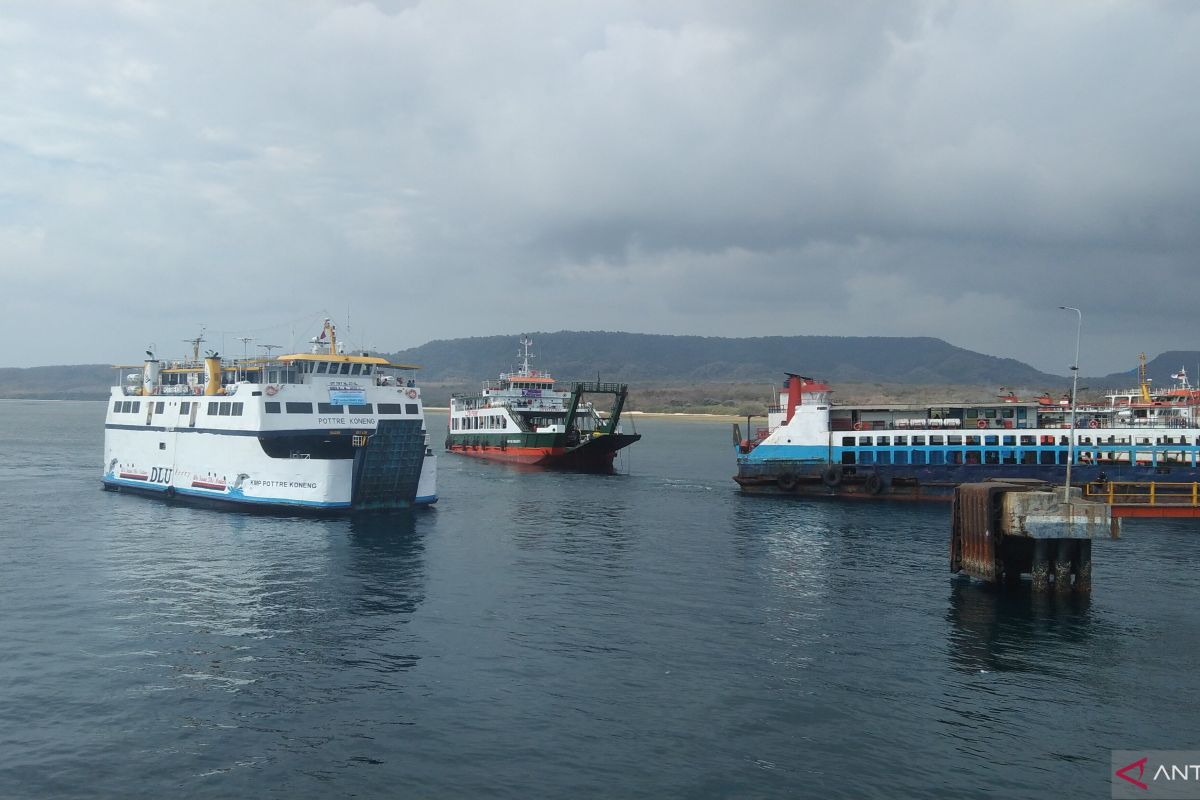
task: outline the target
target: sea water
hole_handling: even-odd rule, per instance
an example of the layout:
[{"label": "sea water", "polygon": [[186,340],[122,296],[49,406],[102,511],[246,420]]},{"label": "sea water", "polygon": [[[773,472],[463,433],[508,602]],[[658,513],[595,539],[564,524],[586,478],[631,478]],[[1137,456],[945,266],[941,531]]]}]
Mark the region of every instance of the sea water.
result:
[{"label": "sea water", "polygon": [[[1130,522],[1121,541],[1097,540],[1091,601],[998,591],[948,572],[948,506],[775,500],[739,496],[727,423],[637,419],[643,440],[622,453],[615,476],[543,472],[441,454],[438,506],[421,512],[323,520],[202,510],[100,490],[104,403],[0,402],[0,797],[688,797],[1029,797],[1108,796],[1110,749],[1197,747],[1195,700],[1200,689],[1200,522]],[[445,418],[429,419],[433,442],[442,441]]]}]

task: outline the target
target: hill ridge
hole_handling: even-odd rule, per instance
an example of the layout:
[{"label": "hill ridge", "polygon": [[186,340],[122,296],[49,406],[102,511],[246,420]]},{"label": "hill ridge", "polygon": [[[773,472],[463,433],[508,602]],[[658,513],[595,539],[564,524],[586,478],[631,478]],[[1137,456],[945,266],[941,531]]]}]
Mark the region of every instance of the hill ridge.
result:
[{"label": "hill ridge", "polygon": [[[732,338],[728,337],[596,331],[531,332],[538,365],[563,380],[594,377],[597,370],[604,375],[627,382],[737,381],[774,382],[785,371],[801,372],[833,381],[915,384],[974,383],[1032,385],[1060,385],[1066,378],[1041,372],[1014,359],[979,354],[933,337],[772,336]],[[511,368],[516,359],[517,334],[433,340],[421,346],[387,354],[389,358],[426,367],[422,377],[429,380],[478,380]]]},{"label": "hill ridge", "polygon": [[[737,338],[713,336],[635,333],[620,331],[558,331],[529,333],[534,339],[535,367],[542,368],[564,381],[600,377],[648,387],[690,384],[778,384],[784,372],[798,372],[840,384],[927,386],[966,385],[1059,391],[1070,383],[1067,377],[1045,373],[1015,359],[992,356],[952,345],[935,337],[762,336]],[[494,335],[432,340],[420,346],[385,354],[395,362],[421,364],[420,382],[473,387],[516,366],[519,334]],[[0,397],[39,399],[103,399],[114,375],[111,364],[0,368]],[[1200,351],[1171,350],[1148,361],[1147,372],[1157,386],[1170,385],[1170,375],[1183,366],[1200,364]],[[1107,388],[1133,385],[1137,369],[1081,379],[1093,395]]]}]

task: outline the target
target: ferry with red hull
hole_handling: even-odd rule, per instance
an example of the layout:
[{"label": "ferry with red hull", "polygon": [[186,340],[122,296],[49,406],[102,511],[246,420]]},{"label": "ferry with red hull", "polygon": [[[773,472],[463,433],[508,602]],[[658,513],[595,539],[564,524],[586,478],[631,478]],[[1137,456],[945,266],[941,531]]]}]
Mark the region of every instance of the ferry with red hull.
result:
[{"label": "ferry with red hull", "polygon": [[1200,479],[1200,391],[1190,387],[1184,369],[1175,374],[1176,385],[1164,391],[1150,388],[1143,355],[1138,387],[1107,393],[1107,402],[1072,406],[1069,395],[1057,402],[1046,395],[1024,401],[1010,392],[989,403],[952,402],[896,405],[833,405],[829,384],[789,372],[780,401],[768,410],[768,426],[741,434],[740,425],[733,425],[738,472],[734,478],[743,493],[904,500],[951,500],[956,485],[994,479],[1032,479],[1061,484],[1071,463],[1071,484],[1089,489],[1105,486],[1110,494],[1124,486],[1147,485],[1174,486],[1193,494]]},{"label": "ferry with red hull", "polygon": [[[522,336],[521,365],[515,372],[501,373],[499,380],[485,381],[480,392],[473,395],[455,395],[451,397],[446,450],[462,455],[512,463],[588,471],[611,471],[617,452],[639,440],[640,434],[622,432],[619,422],[628,392],[626,384],[593,382],[574,382],[567,388],[557,388],[551,374],[530,368],[532,339]],[[610,395],[614,401],[605,418],[587,398],[592,395]]]}]

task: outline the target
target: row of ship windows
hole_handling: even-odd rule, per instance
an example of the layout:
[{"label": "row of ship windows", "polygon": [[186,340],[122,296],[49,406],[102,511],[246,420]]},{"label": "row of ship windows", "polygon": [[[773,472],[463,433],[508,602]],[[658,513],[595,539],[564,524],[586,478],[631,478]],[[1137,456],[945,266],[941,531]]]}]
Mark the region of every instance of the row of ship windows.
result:
[{"label": "row of ship windows", "polygon": [[[1066,465],[1070,457],[1068,450],[1017,451],[1001,449],[997,450],[919,450],[842,452],[840,462],[845,465],[1017,465]],[[1196,451],[1176,450],[1172,451],[1158,450],[1143,451],[1130,447],[1111,451],[1087,449],[1077,451],[1077,464],[1102,463],[1195,463]]]},{"label": "row of ship windows", "polygon": [[[207,403],[207,414],[213,416],[243,416],[244,403],[240,402],[228,402],[219,401]],[[113,413],[140,413],[141,401],[114,401]],[[165,401],[149,402],[147,406],[154,406],[153,413],[157,415],[165,412]],[[190,414],[192,402],[184,401],[179,404],[179,415]],[[197,407],[201,407],[202,403],[196,402]]]},{"label": "row of ship windows", "polygon": [[[935,446],[1003,446],[1008,447],[1069,446],[1068,436],[1059,436],[1057,443],[1054,436],[1023,436],[933,435],[915,435],[911,436],[849,436],[842,439],[842,447],[901,447],[912,446]],[[1190,445],[1186,436],[1173,437],[1169,436],[1157,437],[1153,443],[1150,437],[1134,437],[1134,442],[1127,436],[1090,437],[1086,436],[1078,438],[1077,445],[1177,444]],[[1200,435],[1193,444],[1200,446]]]},{"label": "row of ship windows", "polygon": [[[283,403],[270,401],[265,403],[265,411],[269,414],[276,414],[284,412],[291,414],[313,414],[313,402],[289,402]],[[347,406],[324,403],[316,403],[317,413],[324,414],[344,414],[348,411],[352,414],[374,414],[376,406],[372,404],[351,405]],[[379,415],[394,415],[403,414],[416,415],[419,409],[417,404],[379,403],[377,407]]]},{"label": "row of ship windows", "polygon": [[901,465],[985,464],[1066,465],[1068,458],[1067,451],[1050,450],[1037,452],[1031,451],[1020,453],[1013,451],[934,451],[914,450],[912,451],[848,452],[842,454],[841,463],[848,465],[892,464]]},{"label": "row of ship windows", "polygon": [[302,372],[319,374],[364,375],[372,375],[373,365],[368,364],[348,363],[312,362],[300,362],[299,367]]},{"label": "row of ship windows", "polygon": [[[326,414],[346,414],[348,409],[351,414],[374,414],[374,404],[348,405],[336,405],[325,403],[317,403],[317,413]],[[242,416],[244,407],[242,402],[215,401],[207,403],[207,416]],[[384,415],[418,414],[418,404],[379,403],[377,412]],[[140,413],[142,401],[114,401],[113,413]],[[284,405],[287,413],[302,414],[313,414],[313,404],[309,402],[289,402]],[[267,414],[281,414],[281,403],[268,401],[264,406]],[[192,403],[184,400],[179,407],[179,415],[190,414]],[[165,407],[165,401],[152,402],[155,414],[163,414]]]},{"label": "row of ship windows", "polygon": [[453,418],[451,422],[451,429],[454,430],[507,429],[507,417],[485,416],[481,417]]}]

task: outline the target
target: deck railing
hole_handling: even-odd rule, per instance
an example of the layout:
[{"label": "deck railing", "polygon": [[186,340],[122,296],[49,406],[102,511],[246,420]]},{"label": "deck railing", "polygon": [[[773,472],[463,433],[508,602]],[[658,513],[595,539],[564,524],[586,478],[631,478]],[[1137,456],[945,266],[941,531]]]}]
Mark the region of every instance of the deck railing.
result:
[{"label": "deck railing", "polygon": [[627,390],[627,385],[623,384],[602,382],[576,382],[572,384],[572,390],[576,392],[619,394]]},{"label": "deck railing", "polygon": [[1085,484],[1084,495],[1091,500],[1117,506],[1200,507],[1200,482],[1149,482],[1097,481]]}]

